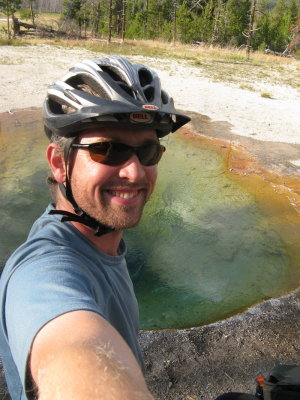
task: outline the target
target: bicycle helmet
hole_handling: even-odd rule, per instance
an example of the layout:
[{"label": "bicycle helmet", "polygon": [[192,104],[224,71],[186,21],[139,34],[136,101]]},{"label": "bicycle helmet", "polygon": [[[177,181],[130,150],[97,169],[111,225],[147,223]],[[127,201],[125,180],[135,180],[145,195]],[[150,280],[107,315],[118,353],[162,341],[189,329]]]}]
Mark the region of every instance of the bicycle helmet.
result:
[{"label": "bicycle helmet", "polygon": [[52,133],[65,137],[71,137],[78,136],[83,129],[90,126],[106,126],[135,127],[139,129],[143,127],[156,129],[158,137],[162,137],[176,130],[188,122],[190,118],[176,110],[172,99],[161,87],[160,79],[154,71],[142,64],[133,64],[123,57],[114,55],[115,56],[107,56],[97,59],[87,59],[74,65],[64,77],[49,87],[44,107],[44,119],[45,129],[48,136]]},{"label": "bicycle helmet", "polygon": [[66,169],[66,179],[65,184],[59,184],[59,188],[67,200],[72,204],[75,214],[62,210],[52,210],[49,214],[59,214],[63,215],[62,221],[76,221],[95,229],[95,235],[99,236],[111,232],[113,228],[102,224],[94,219],[79,207],[73,196],[71,185],[71,172],[68,161],[72,144],[84,129],[95,126],[129,128],[133,129],[152,128],[156,130],[158,138],[176,130],[191,120],[189,117],[177,111],[174,107],[173,99],[161,88],[160,79],[154,71],[142,64],[133,64],[121,56],[106,56],[98,59],[87,59],[74,65],[64,77],[49,87],[43,109],[44,125],[47,136],[51,139],[52,134],[67,138],[64,148],[64,157]]}]

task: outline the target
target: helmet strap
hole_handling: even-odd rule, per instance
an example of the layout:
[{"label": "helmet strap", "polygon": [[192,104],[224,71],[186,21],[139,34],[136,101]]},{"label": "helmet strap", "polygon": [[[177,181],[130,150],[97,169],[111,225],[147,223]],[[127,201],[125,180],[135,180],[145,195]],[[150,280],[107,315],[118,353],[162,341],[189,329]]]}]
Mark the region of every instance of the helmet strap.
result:
[{"label": "helmet strap", "polygon": [[69,159],[70,155],[71,147],[74,142],[76,137],[69,139],[66,143],[64,149],[64,158],[66,175],[66,179],[65,184],[59,182],[59,188],[62,194],[71,204],[73,208],[75,213],[71,213],[67,211],[63,210],[52,210],[48,213],[52,215],[55,214],[63,215],[61,222],[67,222],[71,221],[78,222],[87,226],[95,230],[95,236],[101,236],[108,233],[115,231],[115,229],[108,226],[100,223],[80,208],[77,204],[73,196],[70,180],[71,171],[69,167]]}]

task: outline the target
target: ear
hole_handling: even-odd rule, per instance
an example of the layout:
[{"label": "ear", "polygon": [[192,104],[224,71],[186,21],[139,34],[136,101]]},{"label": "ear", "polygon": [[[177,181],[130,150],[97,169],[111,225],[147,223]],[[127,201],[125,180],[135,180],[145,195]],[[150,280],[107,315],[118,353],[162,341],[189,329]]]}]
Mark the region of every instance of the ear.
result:
[{"label": "ear", "polygon": [[66,176],[65,169],[65,164],[63,155],[61,151],[59,151],[57,143],[52,142],[49,145],[46,152],[46,156],[51,170],[54,177],[58,183],[64,183],[65,181]]}]

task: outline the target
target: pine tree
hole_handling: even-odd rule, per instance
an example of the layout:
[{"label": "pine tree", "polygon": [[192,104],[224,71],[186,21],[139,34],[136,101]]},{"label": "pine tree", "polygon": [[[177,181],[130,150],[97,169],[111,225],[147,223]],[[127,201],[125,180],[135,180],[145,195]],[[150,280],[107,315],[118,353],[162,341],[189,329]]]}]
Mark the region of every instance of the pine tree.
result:
[{"label": "pine tree", "polygon": [[101,0],[90,0],[90,26],[92,31],[92,35],[93,37],[97,37],[99,33],[99,29],[100,19],[102,15],[101,2]]},{"label": "pine tree", "polygon": [[238,46],[245,44],[246,40],[244,34],[247,30],[249,22],[249,12],[251,5],[250,0],[238,0],[240,1],[232,0],[228,0],[226,7],[225,20],[226,18],[225,27],[225,33],[224,38],[227,45]]},{"label": "pine tree", "polygon": [[[147,30],[145,30],[145,27],[141,26],[141,30],[144,30],[147,39],[152,39],[162,37],[163,33],[162,34],[164,24],[168,19],[170,23],[171,14],[167,17],[165,14],[164,5],[165,7],[166,2],[161,1],[157,0],[148,0],[148,10],[146,13],[142,13],[139,17],[140,22],[144,24],[147,20]],[[168,15],[171,8],[171,4],[169,0],[168,0],[170,8],[169,6]],[[146,21],[145,19],[146,16]]]},{"label": "pine tree", "polygon": [[64,0],[63,4],[64,8],[63,15],[68,19],[77,19],[78,12],[80,11],[82,4],[82,0]]},{"label": "pine tree", "polygon": [[209,0],[206,5],[202,13],[199,21],[201,36],[200,41],[209,42],[212,36],[214,24],[214,14],[215,0]]},{"label": "pine tree", "polygon": [[21,5],[21,0],[0,0],[0,11],[7,16],[7,37],[10,39],[12,35],[11,33],[10,18],[14,18],[14,15],[17,10],[20,9]]},{"label": "pine tree", "polygon": [[271,32],[271,21],[270,10],[268,6],[267,0],[260,0],[258,4],[258,12],[256,18],[256,26],[257,30],[256,30],[253,42],[253,49],[256,50],[258,49],[263,51],[271,46],[271,39],[272,41]]},{"label": "pine tree", "polygon": [[296,24],[298,19],[298,15],[300,14],[299,3],[298,1],[298,5],[296,0],[295,0],[291,0],[290,7],[289,5],[289,10],[291,18],[291,22],[292,24]]},{"label": "pine tree", "polygon": [[290,30],[291,26],[291,16],[289,8],[289,4],[284,0],[278,0],[278,1],[271,14],[272,18],[270,29],[271,33],[272,39],[270,46],[273,51],[282,52],[284,51],[290,40],[290,36],[291,34]]},{"label": "pine tree", "polygon": [[172,9],[173,7],[172,14],[173,23],[172,34],[172,39],[173,45],[177,39],[177,18],[178,4],[178,0],[172,0]]},{"label": "pine tree", "polygon": [[186,0],[184,0],[180,7],[179,8],[177,14],[177,21],[178,37],[182,43],[188,43],[195,39],[194,35],[193,34],[193,15],[191,11],[189,10],[188,5]]}]

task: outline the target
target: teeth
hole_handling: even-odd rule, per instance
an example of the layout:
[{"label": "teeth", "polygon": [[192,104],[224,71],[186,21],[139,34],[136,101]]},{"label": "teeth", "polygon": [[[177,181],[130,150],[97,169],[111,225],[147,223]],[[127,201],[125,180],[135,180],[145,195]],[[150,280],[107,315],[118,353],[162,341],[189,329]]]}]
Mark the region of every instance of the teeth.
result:
[{"label": "teeth", "polygon": [[113,191],[111,192],[113,196],[120,197],[125,199],[129,199],[135,197],[137,194],[137,192],[123,192]]}]

